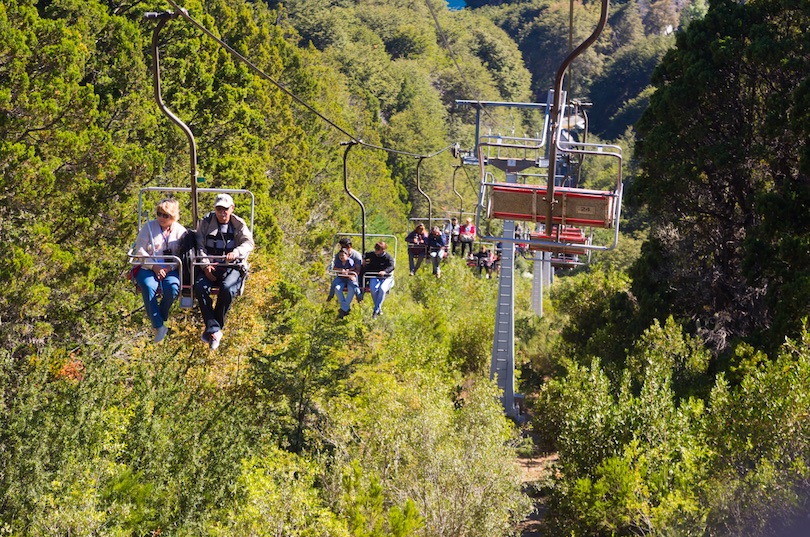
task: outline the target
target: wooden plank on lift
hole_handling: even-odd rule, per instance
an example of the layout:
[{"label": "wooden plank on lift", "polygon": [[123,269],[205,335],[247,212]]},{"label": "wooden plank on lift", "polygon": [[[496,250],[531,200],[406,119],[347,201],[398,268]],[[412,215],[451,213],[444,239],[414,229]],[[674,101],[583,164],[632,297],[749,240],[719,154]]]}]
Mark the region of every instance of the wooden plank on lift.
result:
[{"label": "wooden plank on lift", "polygon": [[[614,192],[562,187],[557,187],[554,191],[555,204],[552,216],[553,224],[570,224],[589,227],[610,228],[614,227],[614,204],[617,196]],[[491,187],[488,206],[488,217],[509,220],[520,220],[546,223],[546,203],[544,199],[547,191],[546,186],[517,186],[495,185]]]}]

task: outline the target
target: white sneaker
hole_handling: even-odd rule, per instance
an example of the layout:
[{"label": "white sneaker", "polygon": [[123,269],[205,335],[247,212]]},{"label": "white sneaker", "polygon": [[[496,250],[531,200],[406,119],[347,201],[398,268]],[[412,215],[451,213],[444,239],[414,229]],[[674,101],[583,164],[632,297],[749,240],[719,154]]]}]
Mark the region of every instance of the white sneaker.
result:
[{"label": "white sneaker", "polygon": [[222,331],[218,331],[209,335],[209,350],[216,350],[219,346],[221,340],[223,336]]},{"label": "white sneaker", "polygon": [[156,332],[154,338],[154,343],[160,343],[165,338],[168,333],[169,329],[164,325],[156,329]]}]

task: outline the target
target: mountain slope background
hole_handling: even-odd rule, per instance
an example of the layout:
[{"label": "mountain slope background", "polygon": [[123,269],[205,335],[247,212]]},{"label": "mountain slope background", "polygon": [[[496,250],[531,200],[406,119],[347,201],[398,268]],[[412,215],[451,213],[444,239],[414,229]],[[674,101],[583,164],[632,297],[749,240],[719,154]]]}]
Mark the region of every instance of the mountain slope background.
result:
[{"label": "mountain slope background", "polygon": [[[771,0],[736,3],[627,2],[613,6],[607,34],[572,70],[570,94],[593,100],[592,133],[635,152],[624,173],[628,194],[620,248],[584,271],[558,277],[541,320],[529,309],[529,281],[519,277],[516,325],[520,388],[527,396],[540,444],[533,446],[504,416],[488,375],[496,281],[476,279],[458,259],[449,260],[442,277],[399,275],[382,317],[372,322],[366,303],[338,322],[334,307],[324,302],[333,233],[359,230],[360,216],[343,190],[343,135],[178,18],[161,33],[163,98],[196,134],[203,186],[247,188],[256,194],[256,250],[247,291],[230,314],[223,346],[212,354],[199,343],[200,319],[196,311],[174,310],[169,339],[157,347],[126,277],[126,252],[136,233],[138,192],[145,186],[185,186],[188,179],[188,141],[158,110],[152,94],[149,44],[153,26],[141,15],[169,4],[109,0],[6,0],[0,3],[0,349],[0,528],[9,535],[253,535],[420,536],[509,535],[530,510],[531,494],[544,498],[549,531],[576,535],[774,535],[807,514],[808,364],[805,241],[808,14],[806,6]],[[370,144],[423,155],[457,142],[472,147],[474,111],[454,105],[456,99],[543,100],[555,67],[568,49],[569,5],[549,2],[492,2],[457,11],[426,2],[192,0],[184,5],[191,15],[328,118]],[[416,186],[414,157],[358,146],[350,153],[349,182],[368,209],[369,232],[403,238],[411,218],[428,212]],[[441,216],[458,207],[450,182],[453,161],[447,152],[423,162],[421,182]],[[558,451],[559,465],[546,481],[524,488],[513,458],[534,448]],[[484,119],[492,132],[531,132],[536,116],[495,112]],[[574,44],[595,24],[596,4],[574,2]],[[585,184],[600,185],[611,170],[586,160]],[[458,185],[469,208],[474,204],[476,178],[465,173]],[[407,262],[400,242],[398,264]]]}]

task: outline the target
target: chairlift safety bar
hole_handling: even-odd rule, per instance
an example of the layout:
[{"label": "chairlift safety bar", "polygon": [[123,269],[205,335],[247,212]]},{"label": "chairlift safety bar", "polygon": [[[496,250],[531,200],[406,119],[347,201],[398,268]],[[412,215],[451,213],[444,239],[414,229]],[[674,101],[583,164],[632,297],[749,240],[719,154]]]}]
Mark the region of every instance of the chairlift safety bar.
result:
[{"label": "chairlift safety bar", "polygon": [[183,289],[183,278],[182,261],[178,256],[172,255],[146,255],[134,253],[134,248],[132,248],[127,252],[128,262],[133,266],[142,266],[147,264],[176,265],[178,270],[180,289]]}]

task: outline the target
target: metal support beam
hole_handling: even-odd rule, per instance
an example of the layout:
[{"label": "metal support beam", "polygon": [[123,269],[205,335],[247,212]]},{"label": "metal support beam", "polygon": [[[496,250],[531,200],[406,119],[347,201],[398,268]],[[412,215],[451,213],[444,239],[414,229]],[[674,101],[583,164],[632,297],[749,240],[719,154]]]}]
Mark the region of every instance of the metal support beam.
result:
[{"label": "metal support beam", "polygon": [[543,252],[535,252],[534,257],[534,266],[532,292],[532,308],[538,317],[543,317],[543,299],[544,277],[544,271]]},{"label": "metal support beam", "polygon": [[[499,282],[493,343],[490,377],[497,380],[497,384],[502,394],[501,399],[506,415],[516,421],[520,421],[521,417],[518,401],[522,396],[515,394],[514,377],[515,360],[514,355],[514,270],[515,246],[513,242],[503,241],[502,245]],[[503,238],[514,238],[514,221],[504,221]],[[513,172],[506,175],[506,182],[511,183],[517,183],[517,174]]]}]

